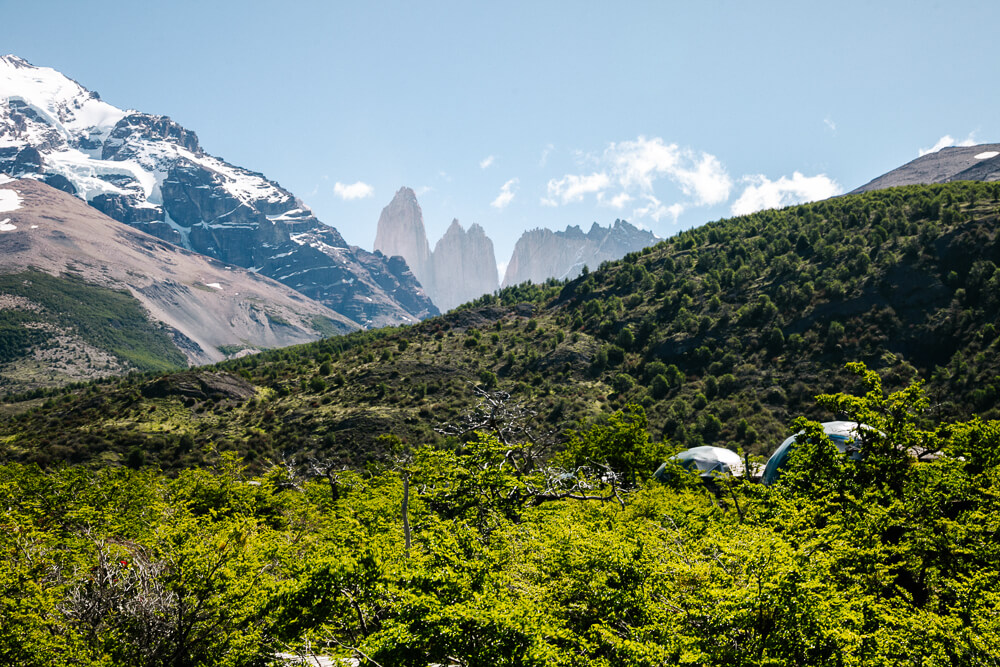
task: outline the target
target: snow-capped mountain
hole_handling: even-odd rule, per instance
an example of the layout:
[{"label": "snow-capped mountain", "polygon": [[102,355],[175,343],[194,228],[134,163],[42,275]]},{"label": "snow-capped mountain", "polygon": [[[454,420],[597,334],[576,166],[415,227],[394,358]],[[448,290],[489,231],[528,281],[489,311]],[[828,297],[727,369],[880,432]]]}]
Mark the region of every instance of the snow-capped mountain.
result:
[{"label": "snow-capped mountain", "polygon": [[203,151],[195,134],[166,117],[118,109],[54,69],[34,66],[15,56],[0,57],[0,171],[15,177],[36,179],[75,195],[115,219],[193,251],[258,272],[286,284],[366,327],[412,322],[438,312],[404,263],[348,245],[336,230],[320,222],[300,199],[263,175],[230,164]]},{"label": "snow-capped mountain", "polygon": [[[20,299],[9,292],[10,278],[40,271],[62,280],[129,294],[141,307],[144,319],[164,334],[190,364],[204,364],[262,349],[288,346],[358,329],[358,324],[292,289],[266,277],[175,246],[116,221],[73,196],[32,179],[12,180],[0,175],[0,279],[8,286],[0,291],[0,311],[21,311],[24,325],[40,333],[44,328],[47,341],[15,350],[8,346],[0,362],[0,391],[54,386],[95,376],[83,353],[73,362],[73,348],[96,347],[96,357],[115,358],[108,373],[129,371],[129,355],[120,352],[128,348],[112,331],[87,345],[65,343],[82,335],[74,327],[94,309],[92,304],[63,299],[57,312],[40,301],[28,303],[35,292],[27,287]],[[74,325],[53,330],[52,319]],[[68,372],[75,365],[82,375]]]}]

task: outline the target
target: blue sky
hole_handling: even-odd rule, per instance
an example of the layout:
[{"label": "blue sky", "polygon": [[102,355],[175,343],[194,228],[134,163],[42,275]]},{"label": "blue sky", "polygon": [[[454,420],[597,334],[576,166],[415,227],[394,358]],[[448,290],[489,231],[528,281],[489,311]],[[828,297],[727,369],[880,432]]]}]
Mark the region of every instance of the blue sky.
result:
[{"label": "blue sky", "polygon": [[485,226],[504,264],[523,229],[628,219],[662,236],[739,211],[847,191],[915,157],[947,136],[954,142],[1000,142],[1000,62],[994,54],[1000,3],[990,2],[589,2],[272,2],[208,0],[148,3],[0,0],[0,50],[61,71],[117,106],[170,116],[199,135],[204,150],[274,179],[299,196],[351,243],[371,249],[379,212],[402,184],[417,190],[432,246],[453,218]]}]

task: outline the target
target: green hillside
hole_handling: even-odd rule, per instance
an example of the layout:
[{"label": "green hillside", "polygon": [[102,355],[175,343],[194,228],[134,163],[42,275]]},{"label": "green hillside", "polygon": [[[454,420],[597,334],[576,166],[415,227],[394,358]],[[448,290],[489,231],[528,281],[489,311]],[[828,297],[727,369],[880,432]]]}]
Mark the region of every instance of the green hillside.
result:
[{"label": "green hillside", "polygon": [[[129,294],[90,284],[71,276],[55,277],[35,269],[18,273],[0,275],[0,292],[5,303],[0,309],[0,390],[8,391],[64,383],[56,378],[100,377],[114,371],[163,371],[186,366],[186,360],[161,327],[151,323],[142,306]],[[48,351],[51,358],[38,369],[31,363],[35,355],[44,355]]]},{"label": "green hillside", "polygon": [[[1000,663],[1000,384],[997,340],[1000,184],[960,183],[883,191],[711,223],[564,283],[509,288],[418,326],[358,333],[180,372],[139,375],[7,400],[0,435],[0,663],[26,665],[288,665],[278,654],[351,659],[362,665],[574,666],[993,665]],[[728,477],[709,485],[675,467],[662,483],[649,479],[653,469],[679,449],[707,442],[767,455],[791,431],[803,432],[779,481],[771,487]],[[856,461],[840,455],[817,422],[834,417],[867,423]]]},{"label": "green hillside", "polygon": [[957,183],[939,186],[897,188],[711,223],[594,270],[571,283],[513,287],[412,327],[355,334],[225,362],[213,369],[239,377],[250,393],[171,390],[171,381],[134,378],[52,398],[48,405],[0,425],[8,457],[43,462],[122,457],[139,448],[148,462],[165,468],[184,467],[231,449],[256,462],[296,452],[356,466],[385,455],[380,435],[392,434],[411,444],[442,442],[435,428],[453,422],[475,404],[474,387],[502,389],[537,414],[536,430],[555,432],[590,421],[633,402],[646,408],[652,433],[682,447],[709,443],[766,454],[787,435],[793,417],[833,418],[812,400],[817,393],[854,390],[857,382],[843,369],[848,361],[862,361],[881,374],[890,390],[925,380],[935,419],[997,418],[1000,381],[996,331],[1000,293],[997,184]]}]

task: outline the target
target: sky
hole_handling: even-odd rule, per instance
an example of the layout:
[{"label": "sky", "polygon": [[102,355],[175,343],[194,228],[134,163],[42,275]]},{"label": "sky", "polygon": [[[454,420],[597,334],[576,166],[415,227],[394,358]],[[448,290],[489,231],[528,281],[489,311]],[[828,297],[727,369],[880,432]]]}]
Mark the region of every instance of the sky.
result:
[{"label": "sky", "polygon": [[392,2],[179,0],[167,3],[0,0],[0,51],[65,73],[115,106],[168,116],[196,133],[206,152],[266,175],[301,198],[323,222],[335,226],[349,243],[372,249],[379,213],[402,185],[416,190],[432,247],[453,219],[482,225],[493,240],[501,269],[524,229],[609,224],[619,217],[664,237],[717,218],[844,193],[936,147],[1000,141],[1000,63],[994,51],[1000,4],[991,1],[744,2],[602,1]]}]

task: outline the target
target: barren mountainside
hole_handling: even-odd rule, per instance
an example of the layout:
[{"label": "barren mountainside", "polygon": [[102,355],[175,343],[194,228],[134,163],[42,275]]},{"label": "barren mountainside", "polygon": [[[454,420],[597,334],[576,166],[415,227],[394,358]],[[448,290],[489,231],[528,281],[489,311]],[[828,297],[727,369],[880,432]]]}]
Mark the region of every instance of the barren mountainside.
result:
[{"label": "barren mountainside", "polygon": [[[138,301],[150,321],[158,324],[181,353],[180,362],[199,364],[215,362],[237,353],[286,346],[360,328],[358,324],[270,278],[178,247],[113,220],[77,198],[35,180],[24,179],[0,185],[0,200],[13,202],[0,216],[0,275],[18,274],[31,270],[44,272],[54,277],[67,276],[86,284],[129,293]],[[29,289],[24,297],[6,300],[0,310],[26,312],[36,308]],[[10,368],[0,371],[5,389],[15,385]],[[69,303],[63,316],[74,319],[74,304]],[[39,384],[58,384],[65,374]],[[117,370],[126,371],[130,366],[115,364]],[[29,357],[38,357],[32,350],[25,350]]]},{"label": "barren mountainside", "polygon": [[948,147],[922,156],[885,174],[854,190],[851,194],[905,185],[921,185],[965,180],[980,181],[1000,181],[1000,144],[982,144],[976,146]]}]

